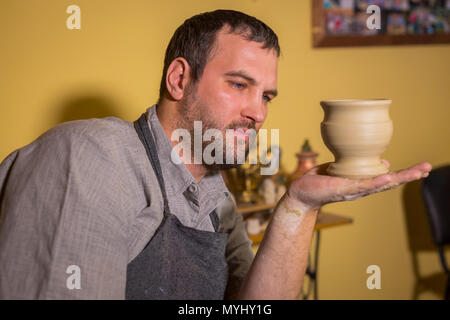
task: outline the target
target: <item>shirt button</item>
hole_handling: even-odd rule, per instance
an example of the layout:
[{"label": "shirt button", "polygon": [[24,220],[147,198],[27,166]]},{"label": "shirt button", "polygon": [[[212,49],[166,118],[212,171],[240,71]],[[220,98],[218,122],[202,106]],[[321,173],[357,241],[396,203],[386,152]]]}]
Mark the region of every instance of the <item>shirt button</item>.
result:
[{"label": "shirt button", "polygon": [[199,187],[195,184],[191,184],[188,188],[188,190],[192,193],[193,193],[197,192],[198,188]]}]

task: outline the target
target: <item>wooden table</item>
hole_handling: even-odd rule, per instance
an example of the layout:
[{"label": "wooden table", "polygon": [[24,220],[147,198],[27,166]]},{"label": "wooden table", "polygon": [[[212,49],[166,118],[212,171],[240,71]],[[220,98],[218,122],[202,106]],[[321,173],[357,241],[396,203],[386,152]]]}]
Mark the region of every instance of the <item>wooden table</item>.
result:
[{"label": "wooden table", "polygon": [[[352,218],[347,217],[335,214],[320,211],[317,219],[314,231],[319,231],[326,228],[333,227],[341,225],[349,224],[353,222]],[[249,235],[249,239],[252,240],[253,244],[259,244],[264,236],[264,231],[256,235]]]},{"label": "wooden table", "polygon": [[[314,229],[316,233],[316,239],[314,261],[314,266],[310,262],[310,256],[308,259],[308,264],[306,273],[313,285],[314,291],[314,298],[316,301],[318,296],[317,291],[317,274],[320,238],[320,231],[327,228],[350,224],[354,221],[352,218],[331,213],[320,210],[317,219],[316,224]],[[244,206],[238,206],[237,211],[244,215],[264,211],[271,212],[276,204],[258,204],[260,205]],[[250,241],[252,239],[253,245],[257,245],[261,242],[265,232],[263,231],[256,235],[249,235]],[[304,293],[302,287],[302,298],[306,299],[311,295],[311,283],[306,293]]]},{"label": "wooden table", "polygon": [[246,214],[255,212],[259,212],[273,209],[276,205],[276,203],[272,204],[267,204],[263,203],[265,204],[258,204],[250,205],[242,206],[244,205],[237,206],[237,209],[238,213],[242,214]]}]

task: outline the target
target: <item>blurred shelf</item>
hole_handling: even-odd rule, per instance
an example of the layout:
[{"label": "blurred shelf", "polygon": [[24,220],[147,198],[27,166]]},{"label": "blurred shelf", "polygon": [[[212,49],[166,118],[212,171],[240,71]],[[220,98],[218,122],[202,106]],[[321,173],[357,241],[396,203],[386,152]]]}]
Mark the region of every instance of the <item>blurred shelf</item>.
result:
[{"label": "blurred shelf", "polygon": [[349,217],[339,215],[325,212],[319,212],[317,220],[315,227],[315,230],[320,230],[326,228],[342,225],[349,224],[353,223],[353,219]]},{"label": "blurred shelf", "polygon": [[[324,229],[341,225],[350,224],[354,221],[352,218],[335,214],[320,211],[318,216],[314,230],[316,231]],[[249,235],[249,239],[253,242],[253,245],[258,244],[261,242],[264,235],[264,231],[258,234],[254,235]]]},{"label": "blurred shelf", "polygon": [[276,203],[268,204],[262,203],[264,204],[245,205],[238,205],[237,208],[237,212],[241,214],[246,214],[256,212],[269,210],[273,209],[276,205]]}]

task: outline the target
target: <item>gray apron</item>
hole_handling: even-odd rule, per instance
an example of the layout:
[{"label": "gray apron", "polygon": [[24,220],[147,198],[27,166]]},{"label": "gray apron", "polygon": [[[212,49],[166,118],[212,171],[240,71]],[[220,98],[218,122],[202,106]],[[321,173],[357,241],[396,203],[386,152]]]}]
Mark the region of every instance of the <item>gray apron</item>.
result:
[{"label": "gray apron", "polygon": [[223,299],[228,277],[228,269],[225,257],[225,252],[228,234],[218,232],[219,220],[215,211],[211,212],[210,217],[216,232],[203,231],[184,226],[175,215],[170,213],[162,172],[159,161],[154,140],[148,126],[145,114],[133,123],[137,133],[145,148],[150,161],[156,174],[162,193],[164,201],[164,213],[162,221],[152,238],[141,253],[127,265],[126,299],[179,299],[194,300]]}]

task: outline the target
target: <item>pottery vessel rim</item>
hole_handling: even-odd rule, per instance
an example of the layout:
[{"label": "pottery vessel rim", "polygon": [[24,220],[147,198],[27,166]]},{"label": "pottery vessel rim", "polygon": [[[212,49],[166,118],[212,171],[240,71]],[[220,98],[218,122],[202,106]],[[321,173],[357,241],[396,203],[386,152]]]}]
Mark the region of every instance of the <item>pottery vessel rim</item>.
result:
[{"label": "pottery vessel rim", "polygon": [[388,104],[392,104],[392,99],[378,98],[375,99],[342,99],[328,100],[324,100],[319,103],[322,105],[347,105],[345,106],[352,105],[367,105]]}]

